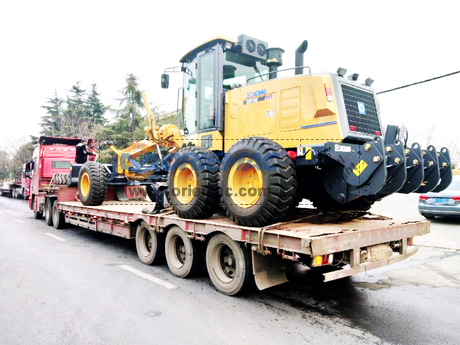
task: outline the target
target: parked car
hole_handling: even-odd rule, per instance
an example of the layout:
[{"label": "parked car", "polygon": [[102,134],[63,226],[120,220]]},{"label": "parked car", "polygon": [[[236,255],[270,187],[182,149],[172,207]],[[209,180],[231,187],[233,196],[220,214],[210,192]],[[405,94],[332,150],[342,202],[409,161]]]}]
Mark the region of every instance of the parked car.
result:
[{"label": "parked car", "polygon": [[460,175],[454,175],[451,185],[444,191],[437,193],[430,193],[419,195],[419,211],[426,219],[432,219],[436,216],[460,216]]}]

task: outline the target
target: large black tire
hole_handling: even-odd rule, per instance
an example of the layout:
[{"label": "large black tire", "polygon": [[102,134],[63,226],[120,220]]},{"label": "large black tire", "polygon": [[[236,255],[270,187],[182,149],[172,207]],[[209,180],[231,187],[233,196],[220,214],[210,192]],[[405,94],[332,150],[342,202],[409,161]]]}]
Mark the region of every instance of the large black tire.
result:
[{"label": "large black tire", "polygon": [[[245,138],[235,143],[225,155],[221,165],[220,176],[220,189],[221,201],[228,216],[238,224],[248,226],[264,226],[275,222],[287,214],[295,204],[297,179],[293,161],[280,145],[266,138],[254,137],[252,138]],[[257,176],[254,183],[248,184],[247,190],[243,187],[236,187],[246,185],[242,180],[251,179],[253,170]],[[245,195],[256,195],[247,203],[241,202]],[[250,164],[246,163],[246,159],[250,159]],[[246,169],[248,176],[244,175]]]},{"label": "large black tire", "polygon": [[182,229],[177,226],[173,226],[168,231],[165,242],[165,253],[167,264],[172,274],[178,277],[183,278],[191,277],[191,276],[196,275],[203,271],[204,261],[204,252],[203,243],[196,240],[192,241]]},{"label": "large black tire", "polygon": [[254,277],[252,269],[252,263],[251,252],[249,248],[240,243],[235,242],[225,234],[221,233],[212,237],[207,245],[206,256],[206,264],[210,279],[217,290],[227,295],[235,295],[243,292],[254,286]]},{"label": "large black tire", "polygon": [[45,221],[48,226],[53,226],[52,211],[53,199],[49,198],[47,198],[45,204],[45,211],[44,209],[45,216]]},{"label": "large black tire", "polygon": [[[174,155],[168,178],[169,200],[171,205],[178,216],[182,218],[195,219],[202,219],[211,217],[219,207],[219,170],[220,162],[216,154],[207,149],[199,147],[190,146],[181,149]],[[190,186],[185,181],[187,176],[190,176]]]},{"label": "large black tire", "polygon": [[91,162],[86,162],[81,168],[79,173],[78,186],[78,190],[80,199],[83,205],[88,206],[96,206],[101,205],[104,201],[106,196],[107,188],[107,174],[105,168],[102,164]]},{"label": "large black tire", "polygon": [[53,225],[55,229],[64,229],[66,224],[65,219],[65,214],[58,209],[57,206],[58,202],[55,199],[52,203],[52,219]]},{"label": "large black tire", "polygon": [[143,221],[137,226],[136,237],[136,248],[138,256],[141,262],[147,265],[151,265],[158,264],[164,262],[165,258],[165,238],[164,234],[155,231],[149,230],[150,227]]}]

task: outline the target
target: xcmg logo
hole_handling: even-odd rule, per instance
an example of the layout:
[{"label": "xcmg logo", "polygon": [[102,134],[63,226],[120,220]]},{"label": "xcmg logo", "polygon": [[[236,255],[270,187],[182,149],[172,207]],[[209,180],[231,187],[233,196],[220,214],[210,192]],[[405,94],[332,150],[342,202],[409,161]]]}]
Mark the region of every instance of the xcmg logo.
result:
[{"label": "xcmg logo", "polygon": [[261,89],[263,90],[259,90],[252,92],[248,92],[247,94],[247,98],[252,98],[266,95],[267,91],[266,89]]}]

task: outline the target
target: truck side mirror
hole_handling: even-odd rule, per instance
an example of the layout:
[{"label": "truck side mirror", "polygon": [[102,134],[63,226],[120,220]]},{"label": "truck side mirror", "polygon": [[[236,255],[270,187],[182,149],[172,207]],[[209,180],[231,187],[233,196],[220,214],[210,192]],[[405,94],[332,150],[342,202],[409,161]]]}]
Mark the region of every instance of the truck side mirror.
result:
[{"label": "truck side mirror", "polygon": [[169,75],[167,74],[162,74],[161,77],[161,87],[165,89],[167,89],[169,86]]}]

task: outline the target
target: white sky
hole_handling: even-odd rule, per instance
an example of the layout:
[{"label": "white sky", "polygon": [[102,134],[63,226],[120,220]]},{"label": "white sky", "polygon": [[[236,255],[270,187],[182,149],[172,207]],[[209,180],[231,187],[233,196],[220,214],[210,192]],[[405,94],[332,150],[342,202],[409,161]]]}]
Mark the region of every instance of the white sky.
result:
[{"label": "white sky", "polygon": [[[149,100],[166,111],[175,110],[177,90],[181,82],[179,75],[171,76],[169,90],[160,89],[160,75],[166,67],[176,66],[183,55],[200,43],[218,35],[234,38],[243,33],[267,41],[271,47],[277,46],[284,49],[284,67],[294,67],[294,51],[305,38],[309,44],[304,63],[312,67],[312,72],[335,72],[339,66],[360,74],[360,81],[372,76],[375,89],[380,91],[460,70],[459,23],[457,7],[454,1],[330,1],[154,1],[102,1],[28,0],[23,1],[3,1],[0,6],[0,95],[1,99],[0,147],[6,147],[10,141],[39,133],[40,117],[45,114],[41,107],[56,89],[60,97],[64,97],[75,82],[80,81],[83,88],[90,90],[91,84],[96,81],[103,103],[117,107],[118,91],[123,87],[126,74],[133,73],[140,77],[140,87],[147,92]],[[432,127],[436,125],[433,135],[434,145],[442,146],[458,140],[460,127],[459,94],[460,74],[454,76],[379,96],[383,124],[406,124],[410,137],[424,143]]]}]

